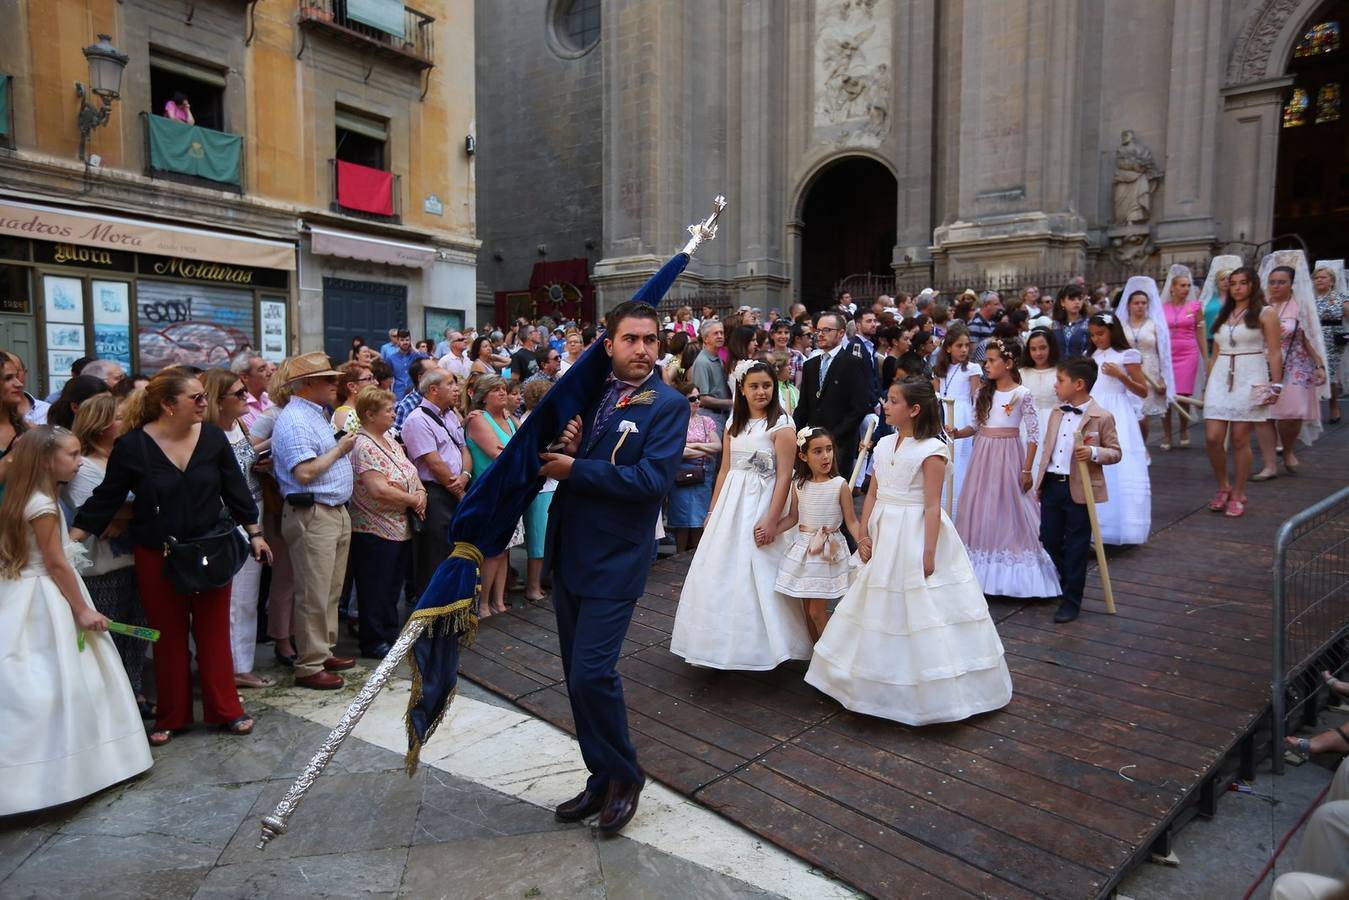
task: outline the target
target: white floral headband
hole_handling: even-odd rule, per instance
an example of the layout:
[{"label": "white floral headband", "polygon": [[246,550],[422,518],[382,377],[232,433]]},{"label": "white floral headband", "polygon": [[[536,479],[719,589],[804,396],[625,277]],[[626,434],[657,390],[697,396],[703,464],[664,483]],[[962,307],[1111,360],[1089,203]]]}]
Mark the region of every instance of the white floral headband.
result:
[{"label": "white floral headband", "polygon": [[756,365],[761,365],[760,361],[753,359],[747,359],[739,361],[732,371],[731,375],[734,382],[738,384],[742,383],[744,378],[752,367]]},{"label": "white floral headband", "polygon": [[803,450],[811,438],[825,432],[825,428],[814,426],[806,426],[797,431],[796,444],[797,448]]}]

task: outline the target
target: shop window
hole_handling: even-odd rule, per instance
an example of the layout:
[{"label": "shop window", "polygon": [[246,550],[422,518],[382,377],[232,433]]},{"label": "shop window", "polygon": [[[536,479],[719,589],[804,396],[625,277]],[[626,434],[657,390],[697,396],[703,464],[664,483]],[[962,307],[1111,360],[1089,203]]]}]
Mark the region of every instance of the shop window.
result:
[{"label": "shop window", "polygon": [[29,276],[29,269],[25,267],[0,264],[0,314],[9,314],[30,315],[32,311]]},{"label": "shop window", "polygon": [[1295,88],[1283,109],[1282,124],[1284,128],[1298,127],[1306,124],[1307,113],[1309,102],[1307,91],[1302,88]]},{"label": "shop window", "polygon": [[1315,121],[1317,124],[1321,124],[1338,121],[1340,117],[1341,96],[1340,85],[1335,81],[1321,86],[1318,92]]},{"label": "shop window", "polygon": [[226,82],[224,69],[152,48],[150,55],[151,115],[166,116],[167,105],[181,95],[188,102],[195,124],[218,131],[226,131],[224,112],[224,97]]},{"label": "shop window", "polygon": [[1340,26],[1338,21],[1331,20],[1316,24],[1306,32],[1296,45],[1294,52],[1294,58],[1304,58],[1338,51],[1340,47]]}]

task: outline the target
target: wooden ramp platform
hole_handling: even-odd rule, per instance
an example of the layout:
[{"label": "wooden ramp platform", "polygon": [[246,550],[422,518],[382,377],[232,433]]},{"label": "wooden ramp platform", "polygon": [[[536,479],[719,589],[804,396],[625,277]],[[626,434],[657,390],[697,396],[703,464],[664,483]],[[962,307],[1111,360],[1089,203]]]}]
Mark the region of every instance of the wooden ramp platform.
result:
[{"label": "wooden ramp platform", "polygon": [[[955,725],[914,729],[848,712],[803,682],[804,663],[787,664],[770,673],[720,673],[689,667],[667,649],[688,555],[658,562],[638,608],[621,663],[634,740],[647,774],[875,897],[1099,897],[1108,892],[1129,867],[1147,858],[1148,849],[1231,750],[1252,731],[1269,709],[1270,571],[1275,530],[1284,519],[1349,482],[1349,425],[1340,425],[1302,455],[1301,474],[1250,486],[1248,514],[1237,521],[1206,511],[1213,486],[1198,430],[1189,450],[1153,451],[1154,533],[1149,545],[1115,552],[1109,560],[1119,615],[1106,616],[1093,566],[1083,617],[1067,627],[1052,624],[1053,604],[991,601],[1015,686],[1009,708]],[[463,675],[564,729],[572,730],[552,612],[544,603],[488,619],[462,664]]]}]

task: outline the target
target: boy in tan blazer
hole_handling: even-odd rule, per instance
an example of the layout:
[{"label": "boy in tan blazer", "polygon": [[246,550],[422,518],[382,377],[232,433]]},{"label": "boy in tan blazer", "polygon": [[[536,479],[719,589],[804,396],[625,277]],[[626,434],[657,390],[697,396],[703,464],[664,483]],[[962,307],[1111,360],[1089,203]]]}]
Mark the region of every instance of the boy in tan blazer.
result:
[{"label": "boy in tan blazer", "polygon": [[[1062,591],[1061,603],[1053,618],[1056,623],[1068,623],[1079,617],[1092,535],[1078,460],[1086,460],[1092,494],[1098,504],[1108,499],[1102,466],[1118,463],[1122,455],[1112,414],[1090,399],[1090,391],[1097,378],[1097,365],[1090,357],[1077,357],[1058,363],[1056,394],[1062,405],[1051,413],[1043,437],[1045,448],[1034,483],[1041,506],[1040,538],[1059,574]],[[1082,433],[1084,446],[1075,447],[1075,434]]]}]

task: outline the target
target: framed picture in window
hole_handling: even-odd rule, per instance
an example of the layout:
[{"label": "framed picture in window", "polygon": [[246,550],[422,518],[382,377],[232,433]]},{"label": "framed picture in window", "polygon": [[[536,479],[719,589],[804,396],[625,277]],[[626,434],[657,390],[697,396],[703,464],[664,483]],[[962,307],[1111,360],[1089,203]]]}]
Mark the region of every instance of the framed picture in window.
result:
[{"label": "framed picture in window", "polygon": [[43,281],[46,321],[82,325],[84,321],[83,281],[78,278],[50,275],[44,275]]},{"label": "framed picture in window", "polygon": [[260,352],[266,360],[280,364],[287,356],[287,302],[283,299],[275,299],[265,298],[260,301],[260,313],[261,325],[260,329],[261,347]]},{"label": "framed picture in window", "polygon": [[93,280],[91,284],[92,306],[92,316],[94,324],[94,350],[92,355],[101,359],[115,360],[128,370],[132,368],[130,334],[130,313],[129,284],[125,282]]}]

